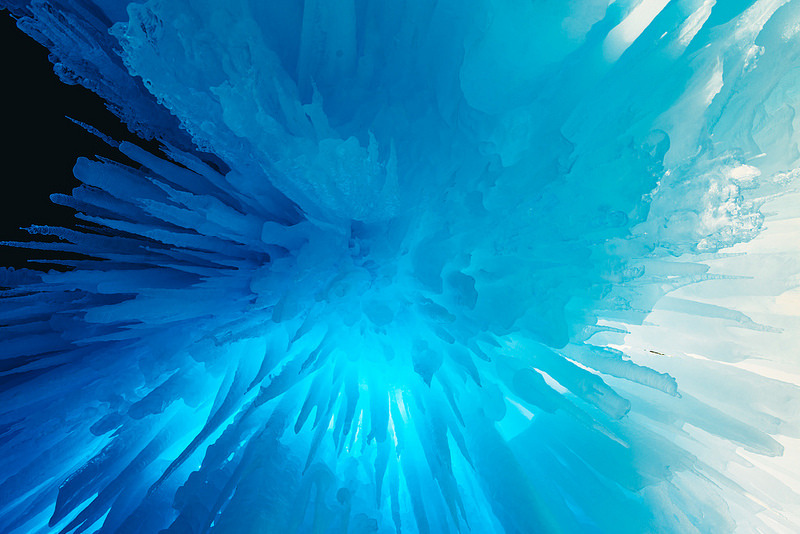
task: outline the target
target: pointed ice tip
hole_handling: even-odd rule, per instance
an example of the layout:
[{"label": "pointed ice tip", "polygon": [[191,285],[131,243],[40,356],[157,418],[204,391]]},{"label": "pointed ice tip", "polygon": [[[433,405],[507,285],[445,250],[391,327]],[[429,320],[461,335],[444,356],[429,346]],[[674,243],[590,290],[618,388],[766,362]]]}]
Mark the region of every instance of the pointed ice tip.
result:
[{"label": "pointed ice tip", "polygon": [[120,143],[115,140],[109,136],[100,131],[96,128],[88,124],[65,115],[65,119],[66,118],[75,124],[79,126],[89,133],[95,136],[113,148],[119,148]]},{"label": "pointed ice tip", "polygon": [[[798,99],[792,89],[800,44],[777,35],[800,18],[797,2],[703,2],[694,23],[680,25],[687,13],[668,0],[531,2],[514,9],[491,0],[453,16],[415,1],[399,11],[387,2],[265,2],[258,14],[237,2],[210,2],[207,10],[192,9],[192,0],[113,6],[109,0],[64,0],[50,10],[43,1],[13,0],[31,7],[24,23],[62,62],[56,70],[99,91],[130,125],[179,145],[194,142],[225,170],[164,144],[161,150],[174,164],[131,143],[106,140],[135,163],[80,159],[74,171],[84,185],[49,198],[103,228],[34,226],[23,231],[62,238],[10,246],[102,254],[63,276],[0,270],[0,285],[15,288],[0,306],[0,366],[6,366],[0,397],[0,488],[0,515],[15,531],[42,528],[52,503],[52,480],[64,480],[50,525],[81,533],[99,522],[103,531],[248,530],[254,523],[356,531],[581,532],[585,526],[608,532],[724,531],[740,519],[725,516],[752,495],[772,495],[759,476],[741,487],[726,474],[681,468],[714,459],[717,437],[773,457],[784,452],[768,435],[795,424],[791,402],[797,391],[725,382],[727,367],[706,372],[705,362],[660,356],[657,368],[675,369],[686,397],[681,401],[675,380],[613,350],[575,350],[579,344],[637,334],[663,292],[705,280],[753,280],[748,269],[722,276],[680,257],[702,237],[705,263],[719,247],[756,234],[762,190],[747,193],[754,210],[739,201],[759,169],[727,166],[758,115],[764,169],[794,166],[795,154],[775,132]],[[750,62],[755,32],[784,3],[758,40],[770,50],[746,79],[730,66]],[[685,29],[700,41],[686,59],[658,49]],[[697,304],[705,319],[729,319],[758,333],[780,330]],[[669,327],[703,335],[721,351],[720,340],[683,314]],[[690,397],[697,390],[710,391],[736,413],[717,411]],[[205,418],[202,430],[164,472],[159,466]],[[693,423],[708,450],[671,439]],[[738,31],[696,32],[714,8],[708,27],[729,25]],[[596,63],[604,50],[621,61],[616,69]],[[353,282],[330,284],[339,272],[363,272]],[[256,351],[242,340],[251,334],[270,340]],[[335,331],[309,354],[320,327]],[[537,411],[508,411],[515,396]],[[110,44],[102,20],[132,20],[113,26]],[[204,457],[198,466],[178,467],[194,454]],[[760,113],[769,84],[770,110]],[[631,329],[600,325],[602,317]],[[527,348],[524,336],[547,346]],[[580,333],[568,348],[566,331]]]}]

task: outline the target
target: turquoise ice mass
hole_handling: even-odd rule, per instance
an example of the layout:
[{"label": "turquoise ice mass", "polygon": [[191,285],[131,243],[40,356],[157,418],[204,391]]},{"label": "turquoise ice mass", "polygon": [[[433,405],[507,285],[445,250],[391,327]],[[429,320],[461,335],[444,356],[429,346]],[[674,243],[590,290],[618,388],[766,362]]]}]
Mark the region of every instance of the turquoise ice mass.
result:
[{"label": "turquoise ice mass", "polygon": [[602,534],[800,533],[800,51],[800,0],[144,0],[0,0],[22,30],[47,48],[57,76],[95,92],[142,142],[123,141],[83,125],[115,148],[116,159],[75,153],[78,188],[50,199],[74,210],[74,226],[31,225],[29,239],[2,246],[45,251],[62,270],[0,268],[0,533],[321,534]]}]

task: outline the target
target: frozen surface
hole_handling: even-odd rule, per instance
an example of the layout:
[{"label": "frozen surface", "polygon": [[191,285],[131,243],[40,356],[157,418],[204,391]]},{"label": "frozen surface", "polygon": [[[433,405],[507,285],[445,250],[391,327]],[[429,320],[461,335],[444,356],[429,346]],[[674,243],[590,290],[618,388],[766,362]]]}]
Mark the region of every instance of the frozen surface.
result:
[{"label": "frozen surface", "polygon": [[137,165],[81,157],[73,170],[83,185],[53,201],[76,209],[77,229],[34,226],[30,233],[60,238],[8,245],[83,253],[67,273],[0,270],[0,445],[0,532],[139,532],[490,533],[797,532],[800,528],[800,355],[800,194],[797,107],[800,103],[800,1],[772,0],[440,0],[301,0],[32,1],[3,0],[24,30],[50,49],[59,76],[97,92],[141,137],[162,142],[159,155],[124,142],[117,148]]}]

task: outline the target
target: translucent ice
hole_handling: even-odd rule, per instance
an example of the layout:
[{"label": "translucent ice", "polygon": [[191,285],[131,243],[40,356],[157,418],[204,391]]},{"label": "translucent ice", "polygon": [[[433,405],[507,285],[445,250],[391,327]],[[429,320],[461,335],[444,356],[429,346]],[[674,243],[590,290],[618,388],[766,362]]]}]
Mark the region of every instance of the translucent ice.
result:
[{"label": "translucent ice", "polygon": [[796,457],[800,428],[797,350],[800,334],[797,107],[800,102],[800,3],[792,0],[536,0],[417,0],[399,3],[373,0],[149,0],[145,2],[4,0],[24,31],[49,48],[59,76],[97,92],[140,137],[161,142],[160,154],[123,141],[117,149],[134,164],[81,157],[73,172],[83,185],[52,201],[74,208],[79,223],[69,228],[31,226],[32,242],[6,245],[80,253],[64,273],[2,270],[0,309],[0,529],[4,532],[561,532],[794,532],[800,528]]}]

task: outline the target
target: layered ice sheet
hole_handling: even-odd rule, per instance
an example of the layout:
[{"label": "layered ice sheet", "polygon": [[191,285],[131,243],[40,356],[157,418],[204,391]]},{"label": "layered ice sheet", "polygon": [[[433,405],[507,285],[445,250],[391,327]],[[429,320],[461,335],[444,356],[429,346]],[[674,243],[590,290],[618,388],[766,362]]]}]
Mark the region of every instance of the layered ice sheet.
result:
[{"label": "layered ice sheet", "polygon": [[140,136],[163,143],[158,155],[123,141],[118,150],[136,165],[82,157],[73,169],[82,186],[52,201],[76,209],[74,228],[30,227],[31,234],[58,237],[8,245],[84,254],[64,272],[0,271],[0,309],[0,529],[4,532],[207,532],[490,533],[794,532],[800,529],[797,464],[800,322],[797,106],[800,102],[800,2],[783,0],[467,0],[390,2],[367,0],[150,0],[146,2],[4,0],[22,29],[47,47],[61,79],[93,89]]}]

